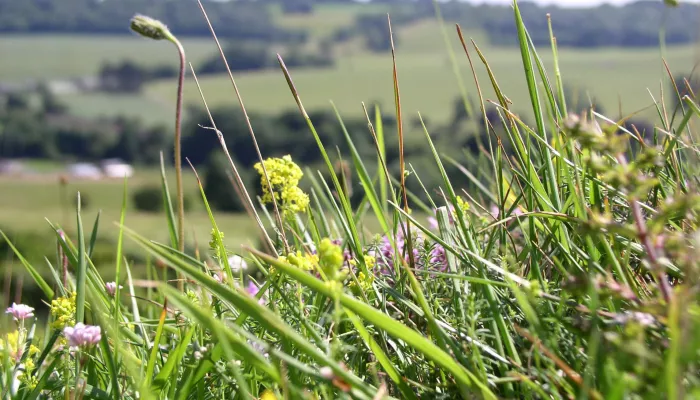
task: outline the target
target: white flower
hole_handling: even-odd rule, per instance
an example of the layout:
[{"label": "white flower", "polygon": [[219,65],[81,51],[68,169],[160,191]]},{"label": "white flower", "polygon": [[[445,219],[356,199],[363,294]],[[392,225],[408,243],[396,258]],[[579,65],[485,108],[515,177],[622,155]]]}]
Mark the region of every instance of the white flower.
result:
[{"label": "white flower", "polygon": [[232,255],[228,260],[229,265],[234,273],[247,269],[247,264],[243,258],[237,255]]}]

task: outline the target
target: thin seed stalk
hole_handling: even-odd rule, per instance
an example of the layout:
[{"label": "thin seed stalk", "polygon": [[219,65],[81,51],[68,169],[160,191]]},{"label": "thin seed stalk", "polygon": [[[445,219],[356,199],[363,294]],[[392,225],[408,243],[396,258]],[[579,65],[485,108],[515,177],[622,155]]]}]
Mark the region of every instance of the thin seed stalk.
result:
[{"label": "thin seed stalk", "polygon": [[184,251],[184,197],[182,180],[181,149],[181,128],[182,114],[183,92],[186,59],[184,50],[181,44],[176,38],[172,37],[171,42],[175,44],[178,50],[180,61],[180,69],[178,83],[176,109],[175,134],[174,153],[174,157],[176,180],[176,186],[178,201],[178,248],[180,252]]}]

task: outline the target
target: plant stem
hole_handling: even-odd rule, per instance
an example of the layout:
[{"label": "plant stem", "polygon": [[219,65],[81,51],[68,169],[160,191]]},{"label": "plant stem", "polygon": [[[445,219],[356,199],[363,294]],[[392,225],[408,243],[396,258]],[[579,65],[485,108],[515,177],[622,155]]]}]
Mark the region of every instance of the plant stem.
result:
[{"label": "plant stem", "polygon": [[181,152],[181,127],[182,115],[183,91],[186,59],[184,49],[178,40],[173,35],[170,40],[177,48],[180,60],[180,68],[178,82],[177,95],[175,128],[174,159],[176,179],[176,186],[178,202],[178,248],[180,252],[184,251],[184,199],[182,179]]}]

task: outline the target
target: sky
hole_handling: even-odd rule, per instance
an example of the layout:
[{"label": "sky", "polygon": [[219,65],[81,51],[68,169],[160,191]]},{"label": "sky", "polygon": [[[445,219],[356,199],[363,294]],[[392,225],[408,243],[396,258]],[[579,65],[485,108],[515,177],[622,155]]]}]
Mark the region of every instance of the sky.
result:
[{"label": "sky", "polygon": [[[636,0],[529,0],[541,4],[555,4],[559,6],[576,7],[580,7],[595,6],[604,3],[618,5],[620,5],[631,2]],[[510,4],[512,0],[466,0],[473,3],[503,4]],[[700,0],[680,0],[683,2],[699,2]],[[663,0],[657,0],[661,2]]]}]

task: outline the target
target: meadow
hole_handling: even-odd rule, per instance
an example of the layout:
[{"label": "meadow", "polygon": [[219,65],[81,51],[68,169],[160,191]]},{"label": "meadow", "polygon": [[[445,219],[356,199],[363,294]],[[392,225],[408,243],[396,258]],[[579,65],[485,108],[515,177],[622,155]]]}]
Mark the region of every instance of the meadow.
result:
[{"label": "meadow", "polygon": [[[609,48],[581,49],[561,48],[559,54],[559,65],[569,88],[593,99],[611,116],[617,118],[639,112],[648,119],[655,116],[651,106],[661,96],[661,83],[667,76],[659,48]],[[107,37],[15,36],[0,40],[0,52],[8,56],[0,69],[0,79],[17,80],[40,77],[55,78],[94,74],[102,60],[130,59],[146,64],[175,63],[173,49],[166,44],[116,36]],[[329,108],[332,100],[346,117],[360,117],[362,113],[360,102],[378,102],[386,107],[393,103],[392,83],[386,80],[392,75],[390,53],[383,54],[367,52],[360,43],[352,40],[335,47],[336,65],[331,68],[293,70],[295,82],[309,110]],[[460,92],[439,24],[431,19],[397,27],[398,69],[403,81],[402,90],[406,95],[405,112],[412,117],[418,112],[434,121],[446,122],[451,115],[453,104]],[[169,123],[174,113],[174,81],[167,80],[148,84],[142,94],[113,95],[98,93],[61,96],[75,114],[89,117],[121,114],[139,117],[149,123]],[[274,113],[295,108],[295,101],[284,89],[284,79],[276,69],[235,74],[249,111]],[[514,104],[517,112],[529,113],[527,108],[520,109],[517,105],[528,99],[527,87],[522,80],[522,71],[512,67],[520,62],[520,55],[510,47],[490,46],[482,34],[464,28],[467,38],[473,37],[494,72],[501,89]],[[210,106],[235,106],[231,85],[226,74],[201,77],[202,86]],[[663,56],[672,73],[687,73],[693,69],[698,59],[697,45],[668,47]],[[278,18],[293,26],[323,26],[314,23],[325,19],[350,21],[352,15],[329,6],[310,16],[286,16]],[[475,98],[476,92],[467,60],[452,26],[446,26],[450,45],[455,52],[460,74],[468,94]],[[215,47],[208,39],[187,39],[182,42],[193,65],[214,53]],[[185,103],[200,106],[201,100],[196,87],[190,79],[185,86]],[[480,82],[488,82],[488,76],[476,53],[472,52]],[[552,67],[551,52],[542,52],[540,56],[545,66]],[[496,101],[492,88],[485,87],[484,98]],[[325,33],[316,31],[317,39]]]},{"label": "meadow", "polygon": [[[700,161],[697,100],[684,95],[678,117],[660,111],[652,137],[640,137],[589,109],[576,114],[563,94],[566,86],[583,78],[565,70],[583,64],[592,68],[591,56],[615,59],[613,49],[564,59],[543,56],[549,49],[536,49],[546,61],[564,70],[564,78],[531,65],[534,53],[516,0],[513,15],[520,46],[510,50],[514,61],[481,87],[491,87],[499,99],[502,127],[484,123],[489,147],[458,163],[463,170],[479,171],[481,180],[469,185],[445,172],[446,159],[435,147],[427,127],[420,138],[439,172],[440,190],[427,195],[433,220],[424,222],[407,190],[407,181],[419,180],[424,168],[409,171],[404,149],[404,130],[383,130],[380,115],[369,124],[377,153],[361,156],[351,135],[346,132],[348,169],[362,185],[361,200],[356,206],[329,155],[336,150],[325,146],[308,114],[304,85],[330,83],[321,78],[311,83],[283,68],[279,92],[264,93],[272,103],[285,87],[305,120],[330,178],[308,188],[301,184],[303,165],[262,153],[257,169],[266,209],[244,194],[252,222],[224,221],[229,216],[207,213],[207,236],[204,219],[179,221],[168,210],[149,219],[122,204],[122,181],[67,184],[91,197],[88,209],[62,206],[55,177],[6,181],[0,209],[17,210],[14,224],[27,225],[48,211],[76,228],[43,242],[57,249],[53,258],[22,265],[36,287],[31,293],[15,289],[16,304],[5,294],[6,313],[0,316],[0,391],[2,400],[34,400],[40,398],[115,400],[302,399],[306,400],[481,399],[688,399],[700,397],[700,260],[697,256],[700,245]],[[593,80],[606,80],[610,93],[638,94],[665,78],[647,52],[617,53],[621,73],[637,74],[646,59],[650,82],[640,80],[634,89],[610,78],[617,64],[608,64]],[[432,92],[410,92],[412,74],[401,68],[398,78],[386,73],[385,81],[393,85],[397,119],[402,120],[430,101]],[[92,236],[90,215],[97,205],[107,207],[106,216],[126,222]],[[138,254],[157,261],[138,268],[145,281],[135,282],[121,238]],[[140,16],[134,29],[149,38],[170,37],[165,27]],[[93,251],[101,236],[117,237],[113,257],[103,263]],[[386,169],[387,141],[399,141],[399,170],[394,173]],[[155,171],[140,171],[130,182],[130,188],[159,181]],[[507,73],[529,96],[501,92]],[[195,249],[189,246],[180,228],[204,234]],[[262,241],[246,246],[238,233],[262,233]],[[504,110],[511,108],[532,112],[531,124]],[[246,260],[247,268],[228,262],[233,251]],[[184,177],[188,196],[195,196],[192,175]],[[490,64],[499,60],[499,50],[485,52]],[[180,192],[166,209],[185,205]],[[394,60],[394,67],[412,56],[408,52]],[[201,203],[208,212],[206,193],[202,189]],[[411,61],[430,65],[431,57]],[[668,49],[669,61],[677,49]],[[338,98],[354,95],[340,91]]]},{"label": "meadow", "polygon": [[[63,227],[68,232],[74,232],[74,211],[77,192],[83,196],[85,218],[91,229],[96,217],[100,212],[99,231],[100,237],[111,246],[118,240],[113,227],[119,220],[125,188],[124,181],[117,179],[108,179],[96,181],[86,180],[69,180],[62,194],[57,174],[45,169],[44,174],[33,177],[0,177],[0,226],[19,247],[35,249],[36,254],[29,255],[33,262],[41,262],[43,257],[52,254],[51,246],[43,246],[35,241],[49,242],[53,233],[48,221],[55,225]],[[169,236],[163,213],[140,212],[134,208],[132,197],[133,192],[144,186],[160,185],[160,174],[158,170],[139,169],[132,178],[128,178],[126,187],[127,199],[128,223],[156,240],[165,241]],[[186,234],[188,243],[193,246],[208,242],[211,228],[208,216],[202,204],[194,174],[186,171],[184,175],[185,192],[192,205],[186,216],[188,227]],[[252,222],[247,216],[240,214],[217,214],[221,230],[226,232],[235,243],[255,243],[257,239],[251,232]],[[16,260],[0,259],[0,266],[12,264],[19,265]],[[169,183],[171,190],[175,185],[171,169]],[[133,246],[127,243],[126,251],[131,254]],[[61,167],[53,165],[54,170]]]}]

